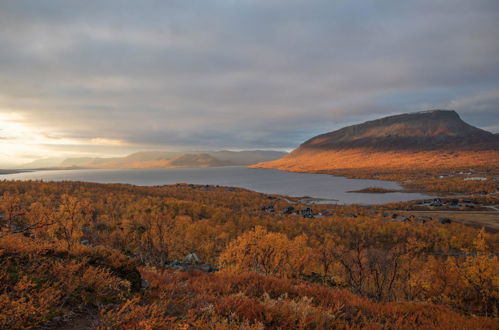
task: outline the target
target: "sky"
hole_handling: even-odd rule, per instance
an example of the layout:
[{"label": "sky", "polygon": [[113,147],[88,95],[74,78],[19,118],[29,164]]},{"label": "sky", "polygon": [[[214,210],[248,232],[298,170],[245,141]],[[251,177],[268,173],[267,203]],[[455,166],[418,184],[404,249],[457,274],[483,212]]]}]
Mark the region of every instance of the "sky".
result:
[{"label": "sky", "polygon": [[495,133],[499,132],[499,2],[495,0],[182,0],[175,1],[78,0],[0,0],[0,167],[15,166],[38,158],[123,155],[140,150],[195,150],[292,149],[310,137],[349,125],[392,114],[440,108],[457,110],[463,119],[471,124]]}]

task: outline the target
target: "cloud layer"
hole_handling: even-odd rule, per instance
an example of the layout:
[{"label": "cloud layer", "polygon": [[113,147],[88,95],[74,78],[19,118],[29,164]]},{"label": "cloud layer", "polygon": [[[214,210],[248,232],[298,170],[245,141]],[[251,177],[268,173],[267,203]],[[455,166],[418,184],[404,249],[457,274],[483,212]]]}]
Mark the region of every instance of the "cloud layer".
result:
[{"label": "cloud layer", "polygon": [[[477,126],[499,131],[499,34],[499,2],[495,0],[424,0],[418,1],[332,0],[149,1],[72,1],[2,0],[0,4],[0,108],[5,124],[13,114],[22,118],[22,124],[44,138],[30,140],[42,154],[49,151],[95,154],[121,153],[136,149],[292,148],[311,136],[352,123],[390,114],[434,108],[454,108],[462,114],[463,119]],[[15,134],[0,131],[0,144],[12,143]]]}]

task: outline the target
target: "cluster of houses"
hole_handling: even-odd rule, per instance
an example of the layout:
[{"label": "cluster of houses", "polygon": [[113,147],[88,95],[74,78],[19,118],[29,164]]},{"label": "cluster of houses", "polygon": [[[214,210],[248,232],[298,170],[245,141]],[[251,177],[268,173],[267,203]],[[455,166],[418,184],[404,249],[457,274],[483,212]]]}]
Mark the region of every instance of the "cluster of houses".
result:
[{"label": "cluster of houses", "polygon": [[[293,214],[294,215],[300,215],[304,218],[313,218],[316,216],[313,211],[312,208],[307,206],[302,208],[301,210],[297,210],[292,206],[288,206],[279,212],[282,214],[289,215]],[[261,210],[271,214],[276,213],[275,207],[274,204],[268,204],[270,205],[263,206],[262,205]]]},{"label": "cluster of houses", "polygon": [[437,220],[442,224],[448,224],[452,223],[452,220],[448,218],[444,217],[437,219],[431,218],[433,217],[422,215],[424,216],[420,216],[401,214],[394,213],[390,213],[388,214],[384,214],[384,216],[382,220],[386,222],[407,222],[424,223],[433,222]]},{"label": "cluster of houses", "polygon": [[414,205],[425,207],[432,209],[439,208],[459,209],[468,208],[476,208],[479,206],[477,202],[469,199],[444,199],[437,198],[433,199],[428,199],[419,201]]},{"label": "cluster of houses", "polygon": [[[442,174],[438,176],[441,179],[461,176],[459,177],[464,177],[463,180],[466,181],[485,181],[489,180],[489,178],[484,176],[479,175],[483,173],[476,172],[474,169],[470,169],[467,171],[461,171],[457,173],[450,173]],[[494,177],[490,178],[495,182],[499,182],[499,177]]]},{"label": "cluster of houses", "polygon": [[[448,224],[452,223],[452,220],[444,217],[440,218],[434,218],[425,215],[421,216],[393,213],[381,213],[382,221],[389,222],[408,222],[423,223],[439,221],[442,224]],[[279,211],[280,214],[289,215],[300,215],[304,218],[312,218],[332,216],[333,214],[326,210],[316,213],[308,206],[304,207],[300,210],[295,209],[293,206],[288,206]],[[273,203],[262,207],[261,210],[271,214],[276,214],[277,212]],[[447,202],[438,199],[430,201],[426,201],[427,204],[433,203],[436,205],[446,205]],[[356,218],[358,215],[351,213],[342,215],[345,217]],[[374,216],[378,215],[375,210],[371,210],[371,215]]]}]

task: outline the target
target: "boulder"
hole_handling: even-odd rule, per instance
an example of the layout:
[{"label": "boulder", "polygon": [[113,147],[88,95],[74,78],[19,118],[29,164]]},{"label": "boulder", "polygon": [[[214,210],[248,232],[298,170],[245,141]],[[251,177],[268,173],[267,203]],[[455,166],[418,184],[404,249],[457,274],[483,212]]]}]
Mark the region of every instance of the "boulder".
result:
[{"label": "boulder", "polygon": [[452,220],[448,218],[440,218],[439,222],[442,224],[448,224],[452,223]]},{"label": "boulder", "polygon": [[193,252],[193,253],[188,254],[184,259],[185,262],[192,263],[200,263],[201,261],[201,260],[197,255],[197,254]]}]

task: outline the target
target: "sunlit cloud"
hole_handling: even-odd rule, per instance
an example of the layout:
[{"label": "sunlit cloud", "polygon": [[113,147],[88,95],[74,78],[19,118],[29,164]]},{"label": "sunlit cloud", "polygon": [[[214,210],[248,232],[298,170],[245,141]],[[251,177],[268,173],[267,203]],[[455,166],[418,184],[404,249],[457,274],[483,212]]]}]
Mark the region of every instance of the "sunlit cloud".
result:
[{"label": "sunlit cloud", "polygon": [[56,135],[48,134],[42,130],[29,125],[27,120],[21,115],[15,112],[0,112],[0,164],[19,165],[40,158],[45,158],[67,156],[89,155],[93,156],[98,155],[89,148],[82,148],[82,150],[73,147],[84,146],[91,146],[108,147],[125,146],[129,145],[125,140],[102,138],[97,137],[88,139],[86,138],[66,138]]},{"label": "sunlit cloud", "polygon": [[97,138],[91,138],[89,142],[94,145],[98,145],[117,146],[122,146],[127,145],[129,144],[125,141],[117,139]]},{"label": "sunlit cloud", "polygon": [[208,1],[135,1],[119,0],[97,1],[30,0],[22,1],[0,1],[0,139],[0,167],[38,157],[90,155],[120,155],[138,150],[276,149],[290,150],[312,136],[355,123],[391,114],[437,108],[455,108],[468,123],[497,132],[499,121],[497,114],[499,82],[499,39],[499,3],[495,0],[423,0],[415,2],[387,0],[337,1],[324,0]]}]

